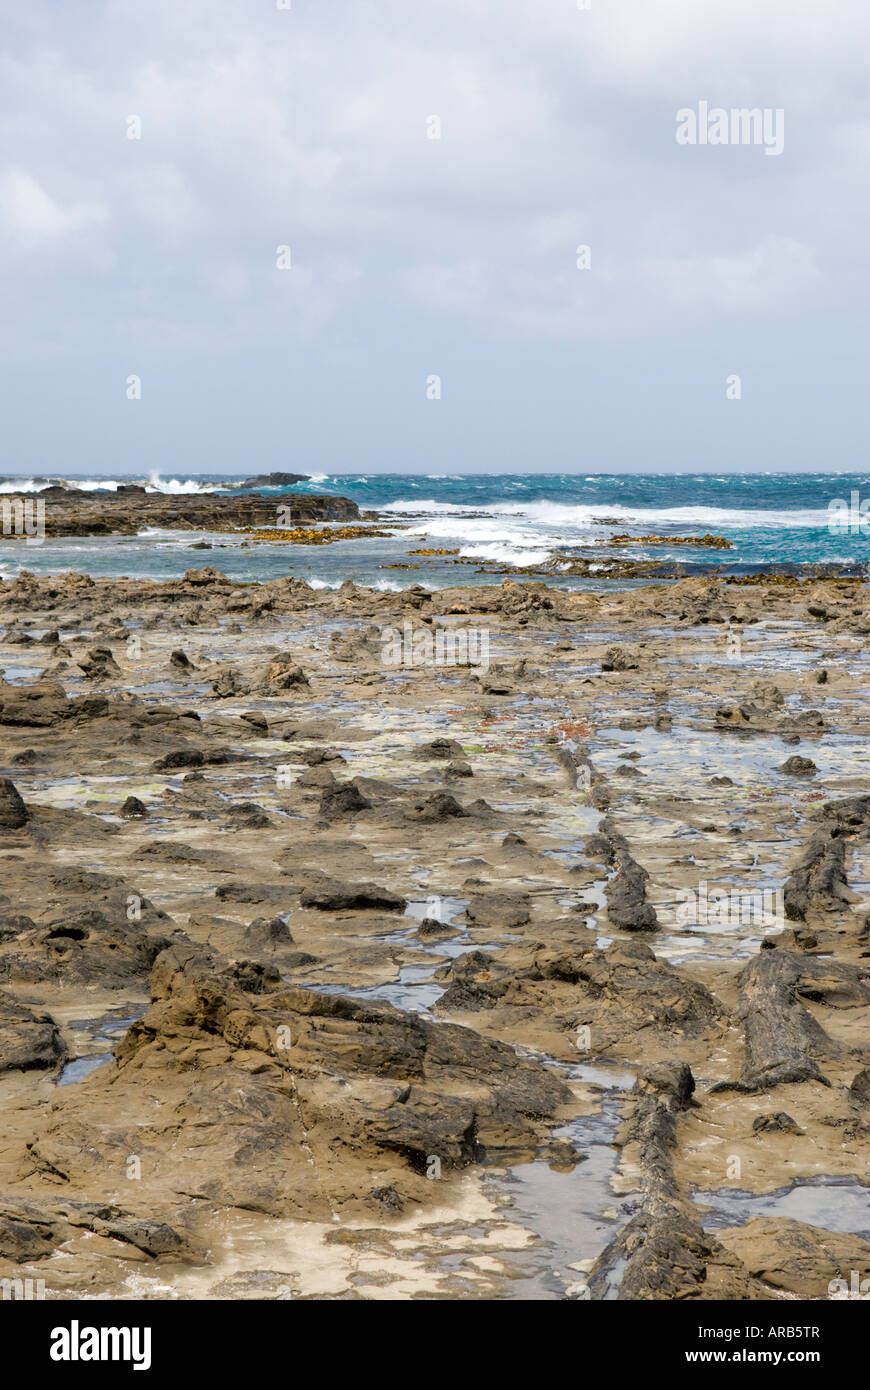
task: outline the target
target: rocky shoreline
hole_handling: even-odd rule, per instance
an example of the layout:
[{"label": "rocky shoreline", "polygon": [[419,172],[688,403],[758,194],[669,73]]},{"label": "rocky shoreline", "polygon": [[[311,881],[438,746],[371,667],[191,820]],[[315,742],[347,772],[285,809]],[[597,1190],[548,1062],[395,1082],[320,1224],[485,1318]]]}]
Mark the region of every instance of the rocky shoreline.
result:
[{"label": "rocky shoreline", "polygon": [[[346,522],[360,519],[359,507],[349,499],[327,495],[296,493],[270,498],[254,492],[225,495],[214,492],[179,495],[150,492],[138,484],[125,484],[112,491],[89,491],[56,485],[45,487],[23,499],[28,507],[43,506],[44,534],[49,537],[123,535],[134,535],[146,528],[182,530],[239,531],[324,522]],[[12,495],[5,497],[6,506],[11,506]]]},{"label": "rocky shoreline", "polygon": [[[168,582],[23,575],[0,584],[0,841],[4,870],[0,901],[0,1278],[44,1278],[47,1297],[824,1299],[834,1279],[870,1275],[870,1217],[865,1217],[870,1147],[870,814],[866,746],[870,587],[855,580],[735,583],[707,577],[619,592],[568,592],[537,583],[380,593],[353,585],[320,592],[293,578],[237,585],[209,566]],[[259,497],[136,497],[98,501],[108,527],[182,525],[275,527],[275,503]],[[354,503],[293,495],[293,521],[355,519]],[[47,508],[47,526],[95,525],[92,500],[77,494]],[[570,1224],[579,1189],[597,1217]]]}]

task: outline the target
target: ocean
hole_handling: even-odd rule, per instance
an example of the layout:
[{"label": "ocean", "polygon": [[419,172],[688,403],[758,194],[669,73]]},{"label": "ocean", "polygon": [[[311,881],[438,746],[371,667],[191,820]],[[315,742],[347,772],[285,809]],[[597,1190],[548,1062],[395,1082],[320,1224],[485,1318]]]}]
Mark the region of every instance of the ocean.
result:
[{"label": "ocean", "polygon": [[[276,508],[300,492],[344,495],[398,528],[394,535],[318,546],[252,543],[243,536],[144,529],[138,536],[47,539],[37,546],[0,537],[0,577],[10,578],[24,568],[40,574],[77,570],[96,575],[165,578],[180,576],[188,567],[212,564],[234,580],[266,579],[289,573],[321,588],[335,588],[348,579],[383,590],[399,590],[416,581],[434,589],[459,584],[500,583],[506,573],[571,588],[620,587],[643,580],[581,578],[561,571],[573,558],[607,561],[618,557],[680,563],[687,574],[715,571],[750,574],[761,569],[794,569],[831,564],[859,573],[867,566],[870,523],[859,510],[870,493],[868,474],[770,474],[480,474],[370,474],[318,475],[291,488],[258,489],[275,498]],[[233,476],[178,474],[105,478],[63,477],[68,486],[113,490],[121,483],[137,482],[170,495],[229,490],[249,473]],[[26,494],[60,478],[0,479],[0,494]],[[726,538],[733,548],[720,550],[679,545],[678,538],[708,533]],[[612,535],[664,536],[666,544],[638,544],[626,550],[606,545]],[[852,507],[843,524],[832,526],[832,509]],[[408,552],[425,549],[451,551],[451,555],[419,556]]]}]

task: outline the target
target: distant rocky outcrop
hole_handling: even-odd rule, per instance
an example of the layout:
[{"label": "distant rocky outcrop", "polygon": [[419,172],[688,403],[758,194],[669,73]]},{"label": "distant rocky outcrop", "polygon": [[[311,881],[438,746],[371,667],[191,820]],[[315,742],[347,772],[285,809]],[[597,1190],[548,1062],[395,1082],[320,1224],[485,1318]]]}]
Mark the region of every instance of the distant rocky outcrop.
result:
[{"label": "distant rocky outcrop", "polygon": [[[47,537],[102,535],[134,535],[146,528],[161,528],[204,531],[250,531],[272,528],[276,523],[276,502],[257,493],[200,493],[178,496],[145,491],[136,485],[118,487],[116,492],[75,490],[56,487],[44,488],[39,495],[45,502],[45,533]],[[293,525],[316,522],[346,522],[359,519],[359,508],[351,499],[336,496],[295,494],[293,498]],[[297,475],[277,474],[271,478],[299,480]]]},{"label": "distant rocky outcrop", "polygon": [[234,487],[241,488],[291,486],[298,483],[311,480],[308,475],[285,472],[274,472],[267,474],[261,474],[246,479]]}]

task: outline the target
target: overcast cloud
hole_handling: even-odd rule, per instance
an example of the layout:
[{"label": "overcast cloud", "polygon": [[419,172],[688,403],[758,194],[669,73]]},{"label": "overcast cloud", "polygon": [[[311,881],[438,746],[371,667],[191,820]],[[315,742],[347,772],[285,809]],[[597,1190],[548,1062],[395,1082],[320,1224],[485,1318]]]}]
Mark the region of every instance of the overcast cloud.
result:
[{"label": "overcast cloud", "polygon": [[[866,453],[870,6],[863,0],[592,0],[589,11],[568,0],[294,0],[288,11],[271,0],[6,0],[0,66],[0,258],[3,472],[435,471],[864,468]],[[771,157],[760,146],[678,146],[675,113],[704,101],[715,107],[782,108],[785,148]],[[129,375],[141,376],[142,400],[125,398]],[[726,399],[726,377],[740,375],[741,400]],[[292,269],[277,268],[277,247],[290,246]],[[577,246],[590,246],[590,268],[577,269]],[[441,377],[441,400],[426,397],[430,376]],[[141,120],[141,139],[128,139],[128,117]]]}]

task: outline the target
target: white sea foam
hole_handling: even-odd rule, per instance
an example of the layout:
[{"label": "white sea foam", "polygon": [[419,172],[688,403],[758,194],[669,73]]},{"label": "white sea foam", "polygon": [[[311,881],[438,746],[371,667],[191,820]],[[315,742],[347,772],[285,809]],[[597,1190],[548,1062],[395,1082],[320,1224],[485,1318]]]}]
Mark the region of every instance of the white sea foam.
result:
[{"label": "white sea foam", "polygon": [[121,486],[135,483],[149,491],[172,495],[208,493],[219,487],[221,483],[203,484],[192,479],[161,479],[157,472],[152,472],[148,479],[128,478],[119,479],[103,477],[80,479],[70,479],[54,476],[23,477],[0,480],[0,493],[27,493],[36,492],[48,486],[61,486],[71,492],[80,491],[115,492]]},{"label": "white sea foam", "polygon": [[382,511],[415,516],[467,516],[472,512],[492,518],[502,516],[559,529],[587,530],[603,517],[613,517],[622,525],[672,524],[710,527],[791,529],[826,526],[829,520],[827,509],[746,509],[693,506],[661,508],[630,507],[619,503],[600,502],[595,504],[572,505],[548,501],[503,503],[480,506],[438,502],[434,500],[401,499],[381,507]]},{"label": "white sea foam", "polygon": [[549,559],[551,552],[545,549],[520,549],[496,543],[467,546],[460,550],[460,557],[499,561],[517,566],[538,565]]},{"label": "white sea foam", "polygon": [[68,480],[58,477],[39,476],[35,477],[25,477],[0,480],[0,493],[23,493],[37,492],[49,486],[62,486],[70,491],[83,490],[115,491],[120,484],[116,479]]},{"label": "white sea foam", "polygon": [[161,479],[158,471],[153,471],[146,486],[148,491],[153,491],[168,495],[186,495],[206,493],[215,489],[219,484],[204,485],[192,479]]}]

